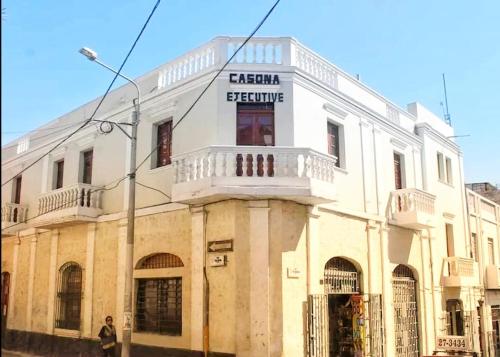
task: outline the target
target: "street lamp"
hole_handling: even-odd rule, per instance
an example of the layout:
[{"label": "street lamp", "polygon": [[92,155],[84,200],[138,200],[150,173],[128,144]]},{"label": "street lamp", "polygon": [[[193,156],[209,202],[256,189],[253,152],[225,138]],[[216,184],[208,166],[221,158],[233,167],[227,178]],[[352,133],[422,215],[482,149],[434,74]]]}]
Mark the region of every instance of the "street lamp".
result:
[{"label": "street lamp", "polygon": [[127,239],[125,263],[125,284],[122,337],[122,346],[121,357],[130,357],[132,314],[132,296],[133,274],[134,229],[135,217],[135,189],[137,138],[137,126],[139,122],[140,114],[140,102],[141,96],[140,89],[136,82],[128,77],[120,73],[97,59],[97,52],[85,47],[78,51],[90,60],[97,63],[107,69],[134,85],[137,91],[137,97],[133,102],[135,110],[132,117],[131,128],[131,135],[122,129],[119,124],[115,124],[131,141],[130,167],[130,171],[128,175],[129,179],[127,226]]}]

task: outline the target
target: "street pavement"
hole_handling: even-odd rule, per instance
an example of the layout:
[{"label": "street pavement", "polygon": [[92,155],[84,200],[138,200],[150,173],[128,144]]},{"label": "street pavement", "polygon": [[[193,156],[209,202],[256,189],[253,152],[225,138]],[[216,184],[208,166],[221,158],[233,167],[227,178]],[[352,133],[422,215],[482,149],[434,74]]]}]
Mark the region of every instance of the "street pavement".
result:
[{"label": "street pavement", "polygon": [[25,353],[10,351],[2,349],[1,352],[1,357],[38,357],[35,355],[33,355]]}]

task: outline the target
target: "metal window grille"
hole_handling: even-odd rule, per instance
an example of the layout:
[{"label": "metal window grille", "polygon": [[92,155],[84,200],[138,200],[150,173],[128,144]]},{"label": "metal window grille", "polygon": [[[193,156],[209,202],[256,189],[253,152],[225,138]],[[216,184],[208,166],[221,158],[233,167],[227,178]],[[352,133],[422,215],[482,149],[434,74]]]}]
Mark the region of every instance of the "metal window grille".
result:
[{"label": "metal window grille", "polygon": [[359,275],[354,265],[350,262],[342,258],[336,257],[329,260],[326,264],[324,274],[325,294],[352,294],[359,293]]},{"label": "metal window grille", "polygon": [[413,277],[413,273],[409,267],[403,265],[399,265],[394,269],[392,282],[393,286],[394,320],[395,330],[396,356],[401,357],[419,357],[419,352],[418,320],[417,317],[418,311],[416,297],[416,282]]},{"label": "metal window grille", "polygon": [[62,266],[59,272],[58,290],[57,295],[56,316],[55,327],[59,328],[75,330],[79,330],[80,326],[81,301],[82,295],[82,269],[77,263],[67,263]]},{"label": "metal window grille", "polygon": [[182,261],[178,256],[168,253],[158,253],[160,254],[155,254],[144,259],[139,265],[138,269],[159,269],[164,268],[183,267],[184,265]]},{"label": "metal window grille", "polygon": [[136,322],[135,326],[137,331],[158,333],[165,335],[182,335],[182,278],[177,278],[155,279],[142,279],[138,280],[138,285],[136,307]]},{"label": "metal window grille", "polygon": [[328,351],[329,347],[328,306],[328,295],[317,294],[319,295],[309,295],[307,302],[307,357],[328,357],[329,353]]}]

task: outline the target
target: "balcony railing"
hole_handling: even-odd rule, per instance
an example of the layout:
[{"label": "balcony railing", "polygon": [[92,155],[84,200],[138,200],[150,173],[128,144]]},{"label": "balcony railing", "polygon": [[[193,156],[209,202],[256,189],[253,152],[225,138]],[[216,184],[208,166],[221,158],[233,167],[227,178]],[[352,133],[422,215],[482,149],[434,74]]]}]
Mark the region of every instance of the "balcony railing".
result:
[{"label": "balcony railing", "polygon": [[479,275],[478,264],[473,260],[475,259],[460,257],[448,257],[443,260],[441,272],[442,282],[442,287],[464,287],[479,286]]},{"label": "balcony railing", "polygon": [[485,281],[486,285],[486,289],[494,289],[492,290],[500,289],[500,267],[496,265],[487,265],[486,268],[486,277]]},{"label": "balcony railing", "polygon": [[174,170],[174,184],[172,190],[173,201],[190,202],[212,201],[222,197],[287,197],[292,200],[303,202],[330,202],[334,200],[334,169],[336,158],[306,148],[243,146],[211,146],[172,158]]},{"label": "balcony railing", "polygon": [[402,189],[391,192],[391,216],[394,224],[408,228],[415,229],[423,229],[434,226],[434,219],[435,207],[434,209],[435,196],[419,189],[410,188],[408,189]]},{"label": "balcony railing", "polygon": [[22,223],[25,223],[27,219],[28,207],[27,205],[5,202],[2,206],[1,212],[2,220],[2,235],[8,235],[14,232],[5,230],[15,225],[17,226]]},{"label": "balcony railing", "polygon": [[42,195],[38,199],[38,216],[33,224],[37,227],[47,227],[52,226],[69,221],[73,222],[78,221],[89,221],[101,214],[101,187],[79,183],[73,185],[52,191]]}]

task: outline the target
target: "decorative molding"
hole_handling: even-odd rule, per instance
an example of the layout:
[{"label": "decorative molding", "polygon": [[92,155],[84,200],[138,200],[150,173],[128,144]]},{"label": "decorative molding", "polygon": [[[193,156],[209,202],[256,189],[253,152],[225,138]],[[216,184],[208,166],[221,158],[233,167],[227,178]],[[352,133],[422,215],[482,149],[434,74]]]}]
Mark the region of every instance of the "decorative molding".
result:
[{"label": "decorative molding", "polygon": [[392,145],[401,150],[405,150],[407,148],[408,144],[402,141],[395,138],[391,138],[390,141]]},{"label": "decorative molding", "polygon": [[87,147],[89,147],[94,143],[96,138],[97,138],[97,133],[96,131],[92,133],[90,133],[86,136],[76,141],[76,145],[81,148],[84,149]]},{"label": "decorative molding", "polygon": [[153,123],[157,121],[162,119],[166,119],[174,114],[177,109],[177,100],[167,100],[169,101],[161,100],[157,100],[152,103],[148,103],[148,107],[142,110],[141,115],[142,120]]},{"label": "decorative molding", "polygon": [[442,214],[445,219],[452,220],[456,217],[456,215],[452,213],[447,212],[443,212],[443,214]]},{"label": "decorative molding", "polygon": [[342,120],[346,120],[345,119],[349,113],[329,103],[325,103],[323,106],[323,109],[328,112],[334,115],[338,118]]}]

